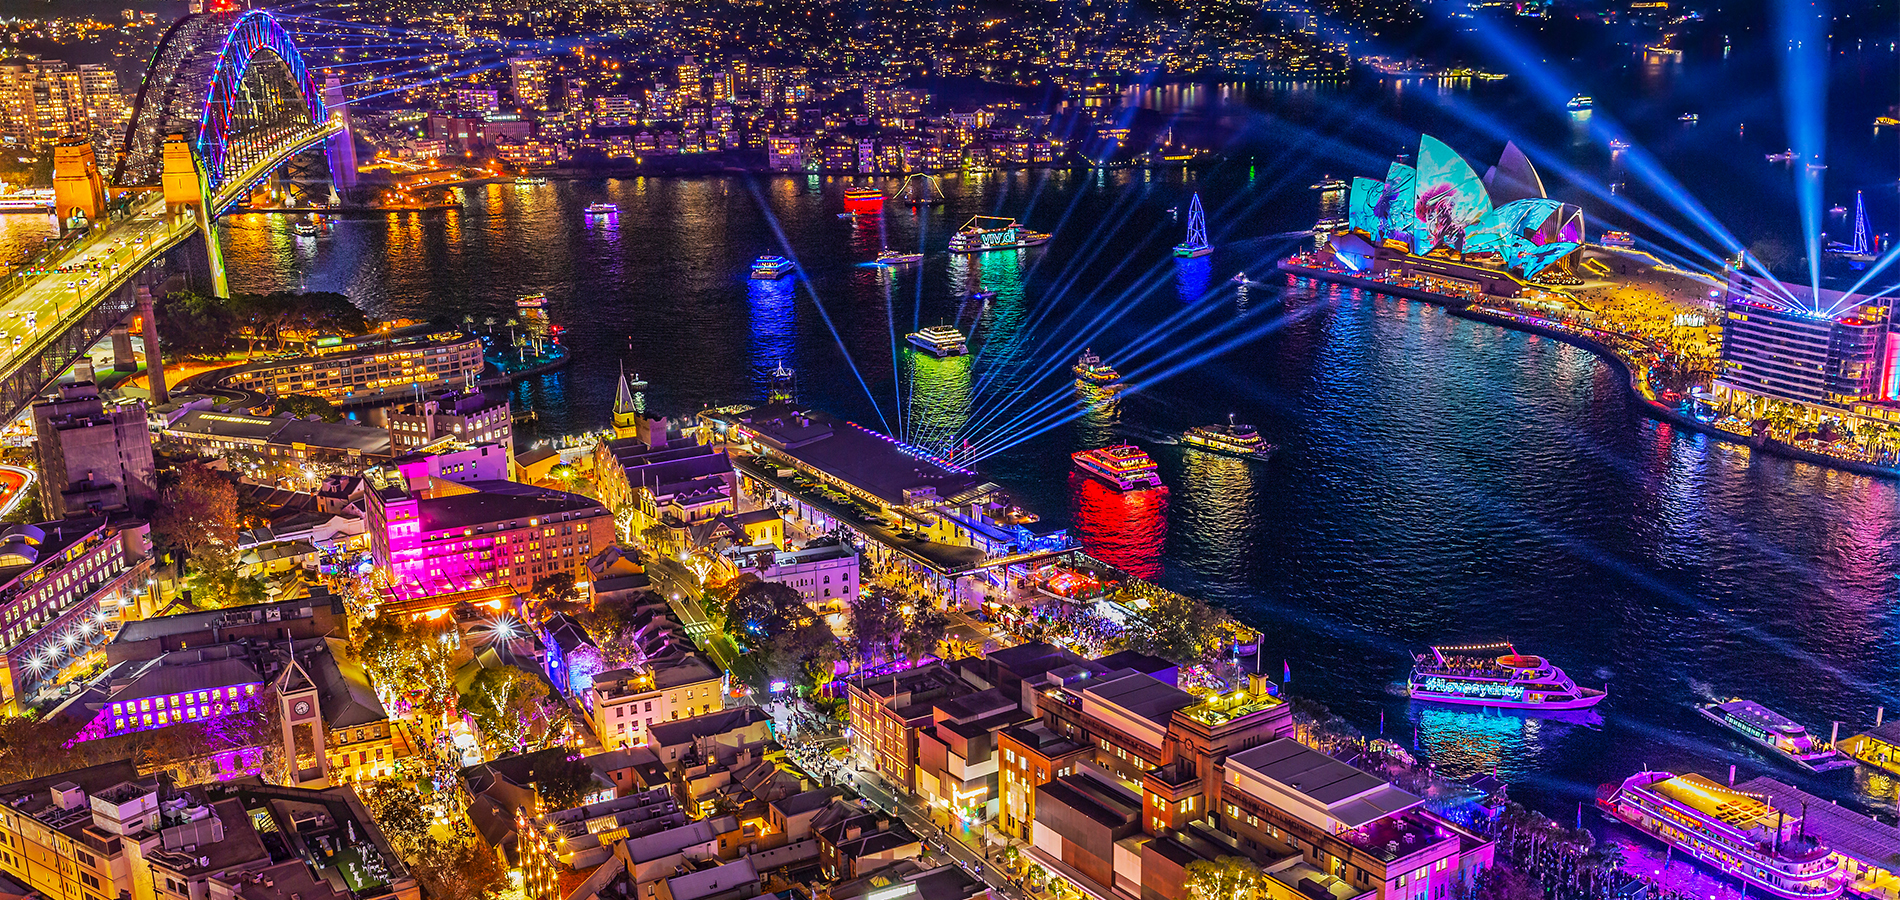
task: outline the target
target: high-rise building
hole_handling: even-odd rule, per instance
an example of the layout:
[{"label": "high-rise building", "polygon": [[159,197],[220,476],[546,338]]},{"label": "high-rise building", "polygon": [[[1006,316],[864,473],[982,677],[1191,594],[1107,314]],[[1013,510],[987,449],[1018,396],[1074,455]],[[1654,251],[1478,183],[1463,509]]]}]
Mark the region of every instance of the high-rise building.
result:
[{"label": "high-rise building", "polygon": [[61,384],[58,398],[34,404],[33,412],[39,459],[41,500],[49,519],[124,510],[143,516],[156,504],[158,496],[151,435],[143,404],[137,402],[108,406],[92,382]]},{"label": "high-rise building", "polygon": [[1891,308],[1888,301],[1742,275],[1731,275],[1724,301],[1723,371],[1713,383],[1718,396],[1745,395],[1843,408],[1858,401],[1900,401],[1900,344],[1891,332]]},{"label": "high-rise building", "polygon": [[535,57],[516,57],[508,60],[511,77],[511,85],[517,103],[525,108],[543,111],[549,110],[551,65],[548,60]]},{"label": "high-rise building", "polygon": [[0,136],[33,150],[41,150],[66,137],[78,135],[94,141],[109,140],[122,128],[129,113],[115,72],[109,66],[89,64],[75,67],[58,60],[43,60],[0,63]]}]

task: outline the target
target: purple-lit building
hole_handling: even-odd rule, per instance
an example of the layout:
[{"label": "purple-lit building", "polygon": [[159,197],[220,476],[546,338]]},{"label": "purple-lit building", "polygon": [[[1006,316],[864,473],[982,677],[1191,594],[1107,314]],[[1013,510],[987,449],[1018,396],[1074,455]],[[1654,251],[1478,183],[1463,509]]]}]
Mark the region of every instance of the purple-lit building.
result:
[{"label": "purple-lit building", "polygon": [[0,528],[0,667],[0,700],[11,703],[26,699],[43,680],[110,639],[123,607],[133,604],[151,576],[152,554],[149,526],[142,523],[118,525],[98,516],[29,525],[17,524]]}]

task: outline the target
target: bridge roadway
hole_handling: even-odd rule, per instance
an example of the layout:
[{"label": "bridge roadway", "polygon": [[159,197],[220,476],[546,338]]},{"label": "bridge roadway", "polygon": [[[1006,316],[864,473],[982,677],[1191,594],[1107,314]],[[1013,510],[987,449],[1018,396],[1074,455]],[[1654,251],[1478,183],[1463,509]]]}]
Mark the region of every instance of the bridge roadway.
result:
[{"label": "bridge roadway", "polygon": [[[120,298],[121,289],[163,254],[198,230],[197,217],[189,211],[168,215],[162,190],[152,190],[122,220],[96,223],[87,235],[59,249],[54,257],[23,267],[41,270],[33,275],[17,271],[0,283],[0,404],[1,421],[10,420],[62,373],[70,362],[99,339],[131,310],[130,297]],[[342,127],[341,119],[334,117],[322,123],[274,135],[273,147],[214,191],[211,209],[219,214],[244,197],[251,187],[292,156],[324,139]]]}]

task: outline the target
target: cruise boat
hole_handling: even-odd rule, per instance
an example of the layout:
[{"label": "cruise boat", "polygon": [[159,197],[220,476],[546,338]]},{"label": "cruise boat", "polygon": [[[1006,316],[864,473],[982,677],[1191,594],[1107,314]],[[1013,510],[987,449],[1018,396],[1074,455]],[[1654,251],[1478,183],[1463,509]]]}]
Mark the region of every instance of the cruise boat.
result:
[{"label": "cruise boat", "polygon": [[546,293],[537,293],[522,296],[516,300],[516,307],[523,309],[540,309],[547,305],[548,299]]},{"label": "cruise boat", "polygon": [[524,175],[515,177],[514,183],[518,185],[527,185],[534,186],[549,184],[549,179],[544,176],[532,175]]},{"label": "cruise boat", "polygon": [[1146,453],[1131,445],[1116,445],[1095,450],[1080,451],[1072,454],[1072,460],[1078,468],[1105,481],[1123,491],[1162,487],[1156,465]]},{"label": "cruise boat", "polygon": [[618,211],[617,204],[602,201],[593,203],[586,207],[584,213],[589,216],[615,215]]},{"label": "cruise boat", "polygon": [[1265,461],[1277,447],[1263,441],[1254,426],[1236,423],[1231,413],[1229,423],[1189,428],[1181,438],[1182,444],[1209,452]]},{"label": "cruise boat", "polygon": [[54,211],[56,201],[52,189],[24,189],[0,196],[0,213],[49,213]]},{"label": "cruise boat", "polygon": [[873,188],[849,188],[844,193],[844,203],[846,212],[852,216],[880,214],[886,198],[881,192]]},{"label": "cruise boat", "polygon": [[1609,141],[1608,146],[1613,150],[1622,150],[1631,148],[1631,143],[1625,139],[1616,138]]},{"label": "cruise boat", "polygon": [[1739,878],[1753,892],[1791,900],[1832,900],[1842,895],[1839,858],[1805,833],[1801,814],[1773,807],[1766,797],[1723,786],[1700,775],[1645,771],[1629,777],[1620,785],[1605,785],[1599,789],[1598,804],[1618,820],[1686,853],[1724,876]]},{"label": "cruise boat", "polygon": [[1566,104],[1566,109],[1573,111],[1589,110],[1593,108],[1593,98],[1587,95],[1578,94],[1569,99]]},{"label": "cruise boat", "polygon": [[975,216],[951,237],[948,248],[953,253],[974,253],[995,250],[1027,248],[1044,244],[1049,240],[1050,234],[1034,232],[1012,219],[1000,217]]},{"label": "cruise boat", "polygon": [[1634,240],[1630,232],[1618,231],[1603,232],[1599,239],[1599,243],[1608,247],[1634,247]]},{"label": "cruise boat", "polygon": [[908,335],[907,340],[911,345],[938,358],[968,355],[968,350],[965,337],[958,329],[948,326],[929,326]]},{"label": "cruise boat", "polygon": [[1791,148],[1780,153],[1773,153],[1765,155],[1768,162],[1787,162],[1791,163],[1800,159],[1800,154],[1796,153]]},{"label": "cruise boat", "polygon": [[1688,124],[1695,124],[1699,122],[1699,117],[1697,113],[1685,113],[1679,116],[1679,121]]},{"label": "cruise boat", "polygon": [[1089,349],[1085,349],[1072,369],[1077,381],[1100,386],[1109,386],[1119,381],[1120,375],[1116,370],[1102,362],[1100,358]]},{"label": "cruise boat", "polygon": [[293,230],[298,236],[313,237],[318,235],[320,231],[319,227],[316,223],[306,220],[299,220],[293,224]]},{"label": "cruise boat", "polygon": [[782,256],[768,254],[758,257],[753,264],[750,271],[750,278],[757,280],[778,280],[790,274],[794,269],[794,264],[788,259]]},{"label": "cruise boat", "polygon": [[1408,681],[1409,695],[1414,699],[1442,703],[1537,711],[1579,710],[1592,707],[1607,697],[1607,691],[1580,687],[1560,669],[1539,656],[1519,655],[1512,644],[1503,642],[1477,645],[1432,647],[1430,653],[1418,655]]},{"label": "cruise boat", "polygon": [[1706,718],[1745,737],[1752,742],[1805,769],[1818,772],[1854,766],[1853,760],[1831,745],[1815,740],[1802,725],[1752,700],[1736,698],[1723,702],[1706,704],[1698,707],[1698,712]]},{"label": "cruise boat", "polygon": [[904,253],[889,249],[885,249],[878,254],[874,261],[875,265],[891,267],[919,263],[925,258],[923,253]]}]

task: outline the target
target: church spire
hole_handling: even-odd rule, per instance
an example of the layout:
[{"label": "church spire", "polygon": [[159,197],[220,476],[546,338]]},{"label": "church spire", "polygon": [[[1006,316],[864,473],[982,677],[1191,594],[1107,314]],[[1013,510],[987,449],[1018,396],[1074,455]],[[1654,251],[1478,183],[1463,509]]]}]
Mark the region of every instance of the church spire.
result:
[{"label": "church spire", "polygon": [[631,390],[624,371],[624,363],[622,363],[617,381],[617,396],[613,409],[616,414],[626,414],[633,413],[638,411],[633,398]]}]

